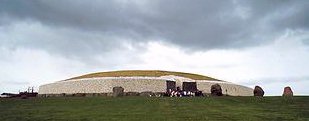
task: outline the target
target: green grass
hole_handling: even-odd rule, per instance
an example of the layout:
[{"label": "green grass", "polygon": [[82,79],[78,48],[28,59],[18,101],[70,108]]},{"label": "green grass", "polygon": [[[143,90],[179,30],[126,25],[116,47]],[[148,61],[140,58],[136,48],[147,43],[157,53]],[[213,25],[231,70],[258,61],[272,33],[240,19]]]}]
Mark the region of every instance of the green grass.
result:
[{"label": "green grass", "polygon": [[196,80],[213,80],[222,81],[220,80],[206,76],[195,74],[180,72],[165,71],[155,70],[122,70],[124,71],[119,71],[101,72],[88,74],[72,78],[71,79],[89,78],[96,77],[125,77],[140,76],[144,76],[157,77],[161,76],[172,75],[184,77],[189,78]]},{"label": "green grass", "polygon": [[172,98],[166,97],[162,98],[150,97],[122,97],[118,98],[106,97],[63,97],[59,98],[43,98],[21,99],[0,99],[0,121],[13,120],[19,121],[30,120],[84,120],[129,121],[203,121],[207,120],[216,121],[220,121],[224,120],[231,121],[282,121],[286,120],[290,121],[294,120],[305,121],[309,121],[309,97],[296,97],[289,99],[278,97],[266,97],[262,98],[250,97],[225,97],[181,98]]}]

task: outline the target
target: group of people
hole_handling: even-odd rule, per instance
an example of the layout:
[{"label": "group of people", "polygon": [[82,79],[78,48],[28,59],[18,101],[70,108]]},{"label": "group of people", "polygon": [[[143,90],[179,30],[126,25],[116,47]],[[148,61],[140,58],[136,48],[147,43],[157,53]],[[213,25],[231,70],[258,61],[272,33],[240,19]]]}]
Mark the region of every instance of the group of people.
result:
[{"label": "group of people", "polygon": [[177,87],[176,90],[168,89],[166,93],[166,96],[175,97],[190,97],[199,96],[203,96],[203,95],[202,91],[197,91],[199,90],[195,91],[181,90],[180,87]]}]

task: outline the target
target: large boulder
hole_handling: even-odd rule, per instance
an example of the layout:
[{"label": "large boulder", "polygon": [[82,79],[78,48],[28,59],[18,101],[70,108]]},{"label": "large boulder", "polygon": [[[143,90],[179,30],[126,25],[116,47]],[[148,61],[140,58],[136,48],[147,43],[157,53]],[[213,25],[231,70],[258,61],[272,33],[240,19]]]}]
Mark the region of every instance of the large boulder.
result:
[{"label": "large boulder", "polygon": [[141,96],[150,97],[154,96],[154,93],[150,91],[143,91],[145,92],[141,92],[139,95]]},{"label": "large boulder", "polygon": [[[74,96],[79,97],[83,97],[87,94],[83,93],[76,93],[74,94],[72,95]],[[55,95],[54,94],[54,96],[55,96]]]},{"label": "large boulder", "polygon": [[253,93],[254,93],[254,96],[263,97],[264,96],[264,92],[262,88],[259,86],[255,86]]},{"label": "large boulder", "polygon": [[124,96],[124,88],[122,87],[113,87],[113,97],[117,97]]},{"label": "large boulder", "polygon": [[211,86],[211,95],[214,96],[222,96],[223,94],[222,93],[222,89],[220,85],[219,84],[215,84]]},{"label": "large boulder", "polygon": [[286,87],[285,87],[283,92],[283,96],[293,96],[293,92],[291,88],[288,86]]},{"label": "large boulder", "polygon": [[139,92],[128,92],[124,94],[127,96],[139,96]]}]

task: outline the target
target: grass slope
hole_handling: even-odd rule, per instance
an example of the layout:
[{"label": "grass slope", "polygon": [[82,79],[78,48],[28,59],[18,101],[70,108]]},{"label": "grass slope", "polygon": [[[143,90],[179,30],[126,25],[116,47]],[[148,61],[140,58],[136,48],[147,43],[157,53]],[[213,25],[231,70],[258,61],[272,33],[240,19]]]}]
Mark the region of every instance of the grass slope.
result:
[{"label": "grass slope", "polygon": [[155,70],[126,70],[122,71],[118,71],[102,72],[88,74],[77,77],[71,78],[72,79],[88,78],[97,77],[123,77],[140,76],[144,76],[157,77],[161,76],[172,75],[184,77],[189,78],[196,80],[215,80],[220,81],[220,80],[206,76],[195,74],[180,72],[165,71]]},{"label": "grass slope", "polygon": [[95,120],[118,121],[187,121],[201,121],[203,120],[220,121],[224,120],[229,121],[280,121],[287,120],[291,121],[295,120],[300,121],[309,121],[309,97],[295,97],[289,100],[281,97],[266,97],[262,99],[253,97],[221,97],[199,98],[172,98],[128,97],[117,98],[107,97],[64,97],[60,98],[37,98],[22,100],[24,99],[0,99],[0,121],[13,120],[19,121],[30,120]]}]

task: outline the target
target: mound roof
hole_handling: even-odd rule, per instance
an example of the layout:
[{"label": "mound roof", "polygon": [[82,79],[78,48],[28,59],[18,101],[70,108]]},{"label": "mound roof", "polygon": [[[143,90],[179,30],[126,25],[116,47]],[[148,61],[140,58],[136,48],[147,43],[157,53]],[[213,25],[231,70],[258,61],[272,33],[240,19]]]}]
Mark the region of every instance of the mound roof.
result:
[{"label": "mound roof", "polygon": [[222,81],[211,77],[210,77],[197,74],[188,73],[180,72],[167,71],[155,70],[125,70],[121,71],[117,71],[101,72],[88,74],[76,77],[74,77],[67,80],[76,79],[88,78],[103,77],[132,77],[136,76],[149,77],[156,77],[172,75],[188,78],[195,80],[211,80]]}]

